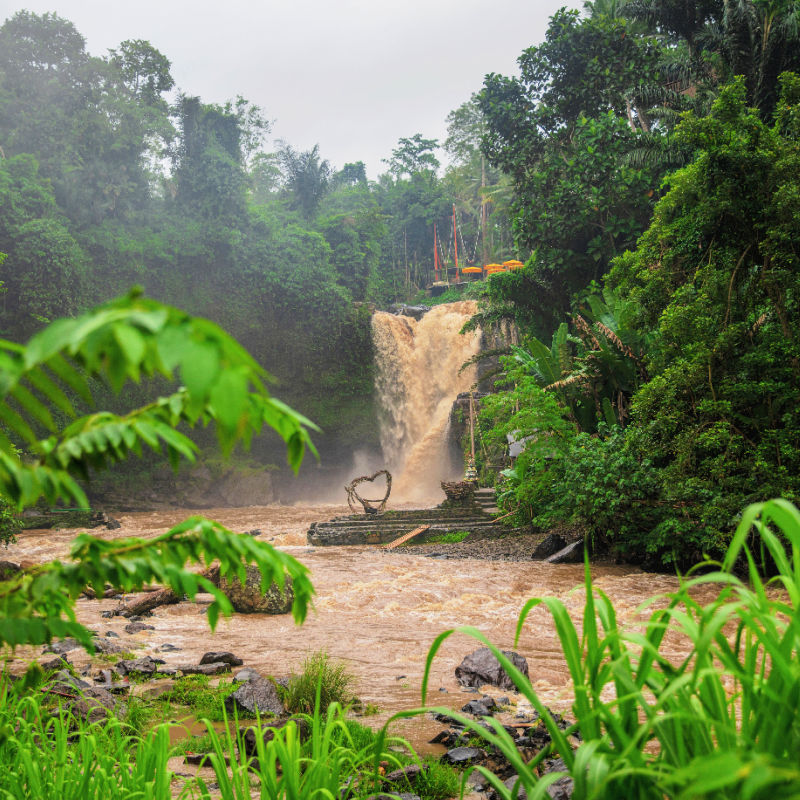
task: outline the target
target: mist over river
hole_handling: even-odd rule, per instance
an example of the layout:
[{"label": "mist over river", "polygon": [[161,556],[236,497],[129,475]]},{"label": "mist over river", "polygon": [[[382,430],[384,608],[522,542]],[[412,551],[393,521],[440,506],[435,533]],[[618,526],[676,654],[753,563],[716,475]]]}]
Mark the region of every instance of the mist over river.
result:
[{"label": "mist over river", "polygon": [[[313,548],[306,545],[305,532],[311,523],[348,512],[345,506],[325,505],[216,508],[204,513],[237,531],[262,530],[259,540],[270,541],[308,566],[316,592],[314,606],[302,627],[294,624],[290,615],[237,614],[221,620],[215,634],[209,631],[200,603],[188,602],[157,608],[148,622],[156,628],[130,636],[123,631],[126,618],[103,619],[100,612],[117,607],[118,600],[78,600],[78,620],[100,633],[117,632],[124,647],[138,646],[137,655],[152,654],[172,663],[194,663],[208,650],[230,650],[258,671],[278,677],[300,669],[305,655],[324,648],[333,658],[345,661],[357,680],[357,693],[364,703],[375,703],[383,713],[369,720],[379,722],[391,712],[418,706],[425,659],[430,644],[441,631],[459,625],[474,625],[503,649],[512,649],[516,617],[527,598],[550,595],[563,599],[574,618],[580,618],[584,598],[582,565],[553,565],[536,561],[514,563],[468,559],[442,560],[369,546]],[[569,678],[549,615],[542,607],[532,611],[516,650],[528,659],[531,681],[546,703],[557,709],[567,709],[571,699]],[[634,624],[640,604],[653,595],[676,589],[677,578],[644,572],[632,566],[593,566],[594,583],[612,598],[622,623]],[[459,708],[469,699],[455,681],[454,670],[464,656],[480,644],[458,634],[446,641],[434,663],[429,703]],[[25,531],[1,556],[8,560],[37,562],[64,556],[76,531]],[[118,514],[121,529],[92,531],[103,538],[157,535],[195,512],[180,510]],[[427,721],[404,724],[399,730],[420,745],[438,726]],[[89,659],[80,650],[69,655],[77,665]],[[181,648],[179,652],[156,652],[166,642]],[[26,648],[17,655],[31,657],[41,650]],[[680,655],[681,642],[674,642],[673,654]]]}]

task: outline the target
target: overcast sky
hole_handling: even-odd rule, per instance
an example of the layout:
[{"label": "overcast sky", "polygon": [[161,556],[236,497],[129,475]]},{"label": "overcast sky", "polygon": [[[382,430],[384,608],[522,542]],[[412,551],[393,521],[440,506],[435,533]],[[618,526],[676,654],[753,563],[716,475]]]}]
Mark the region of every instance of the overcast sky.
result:
[{"label": "overcast sky", "polygon": [[0,0],[0,18],[5,19],[23,8],[39,13],[51,11],[73,22],[86,39],[89,52],[99,56],[126,39],[147,39],[171,60],[173,77],[181,90],[209,102],[223,102],[240,94],[261,107],[274,126],[270,138],[283,139],[303,151],[319,143],[321,155],[339,169],[347,162],[364,161],[371,179],[386,169],[380,160],[389,157],[399,138],[416,134],[443,140],[446,134],[445,116],[480,89],[485,73],[516,74],[516,58],[524,48],[542,41],[550,14],[563,5],[580,6],[555,0],[305,0],[222,0],[24,0]]}]

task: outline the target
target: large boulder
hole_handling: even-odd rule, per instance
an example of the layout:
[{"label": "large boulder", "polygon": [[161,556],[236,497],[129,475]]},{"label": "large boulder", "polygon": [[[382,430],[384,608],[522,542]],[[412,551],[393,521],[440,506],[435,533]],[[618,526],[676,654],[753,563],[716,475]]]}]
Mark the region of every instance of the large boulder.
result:
[{"label": "large boulder", "polygon": [[260,676],[255,676],[241,686],[234,692],[226,698],[225,703],[227,710],[232,713],[235,709],[239,714],[245,714],[254,718],[258,714],[271,714],[279,717],[287,712],[278,692],[277,688],[273,682]]},{"label": "large boulder", "polygon": [[[489,648],[481,648],[466,656],[455,672],[455,676],[459,683],[464,686],[479,687],[483,685],[492,685],[505,690],[516,690],[516,687],[510,677]],[[526,659],[513,651],[501,651],[523,675],[528,676],[528,667]]]},{"label": "large boulder", "polygon": [[219,583],[219,587],[228,598],[237,612],[248,613],[284,614],[290,612],[294,596],[290,580],[287,576],[283,589],[273,583],[268,589],[266,593],[261,590],[261,574],[256,566],[248,565],[246,569],[246,579],[243,585],[237,578],[221,577]]}]

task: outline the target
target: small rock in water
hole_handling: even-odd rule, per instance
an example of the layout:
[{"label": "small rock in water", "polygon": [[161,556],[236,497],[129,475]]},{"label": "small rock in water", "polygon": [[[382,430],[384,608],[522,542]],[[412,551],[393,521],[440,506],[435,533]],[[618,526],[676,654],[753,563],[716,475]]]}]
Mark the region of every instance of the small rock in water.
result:
[{"label": "small rock in water", "polygon": [[151,630],[155,630],[154,626],[141,622],[130,622],[124,627],[124,631],[129,634],[134,634],[143,631]]},{"label": "small rock in water", "polygon": [[72,650],[80,648],[81,646],[79,642],[73,638],[67,638],[56,642],[52,642],[48,645],[44,645],[42,652],[47,653],[53,652],[57,655],[62,655]]},{"label": "small rock in water", "polygon": [[230,671],[230,665],[223,662],[215,662],[211,663],[196,665],[176,665],[176,669],[181,671],[185,675],[197,674],[210,676],[224,673]]},{"label": "small rock in water", "polygon": [[253,529],[243,532],[247,535],[255,537],[263,535],[263,531],[259,529]]},{"label": "small rock in water", "polygon": [[212,651],[204,654],[199,662],[201,665],[219,662],[225,663],[234,666],[240,666],[243,664],[243,660],[232,653],[228,651],[222,651],[218,652]]},{"label": "small rock in water", "polygon": [[165,652],[178,651],[182,650],[182,648],[169,643],[165,643],[157,649],[161,652]]},{"label": "small rock in water", "polygon": [[[456,679],[464,686],[478,687],[487,684],[495,686],[501,689],[510,690],[517,688],[510,677],[489,648],[480,648],[464,658],[460,665],[456,667],[455,674]],[[524,676],[528,676],[528,664],[524,657],[512,651],[501,651]]]},{"label": "small rock in water", "polygon": [[109,619],[114,617],[117,614],[115,612],[110,610],[106,610],[101,612],[101,617],[105,619]]},{"label": "small rock in water", "polygon": [[119,638],[119,634],[112,630],[110,630],[105,633],[105,637],[112,638]]},{"label": "small rock in water", "polygon": [[407,676],[403,674],[404,675],[399,675],[395,677],[396,682],[397,681],[405,679]]},{"label": "small rock in water", "polygon": [[441,693],[448,693],[448,689],[444,687],[441,687],[437,690]]}]

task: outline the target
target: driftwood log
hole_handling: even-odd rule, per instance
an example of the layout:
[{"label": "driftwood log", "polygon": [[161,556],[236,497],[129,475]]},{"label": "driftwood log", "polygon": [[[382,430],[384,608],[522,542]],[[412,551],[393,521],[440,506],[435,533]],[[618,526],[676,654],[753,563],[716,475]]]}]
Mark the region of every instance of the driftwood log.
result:
[{"label": "driftwood log", "polygon": [[[168,588],[164,588],[149,592],[142,596],[128,602],[117,609],[116,614],[127,618],[139,615],[161,606],[180,602],[183,598]],[[202,572],[200,576],[207,579],[216,586],[219,584],[219,575],[220,571],[218,566],[214,566]]]}]

